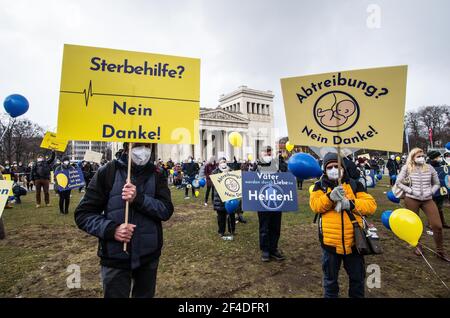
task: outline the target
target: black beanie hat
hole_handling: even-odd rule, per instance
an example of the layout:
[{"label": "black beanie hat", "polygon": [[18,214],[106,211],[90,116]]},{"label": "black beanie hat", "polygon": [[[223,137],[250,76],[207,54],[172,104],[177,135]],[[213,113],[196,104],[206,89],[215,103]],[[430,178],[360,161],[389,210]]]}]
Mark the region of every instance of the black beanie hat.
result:
[{"label": "black beanie hat", "polygon": [[326,170],[326,166],[331,162],[337,162],[338,160],[338,158],[337,153],[330,152],[326,154],[323,159],[323,169]]},{"label": "black beanie hat", "polygon": [[427,155],[431,160],[435,159],[440,156],[441,156],[441,153],[439,151],[433,150],[431,152],[430,150],[427,154]]}]

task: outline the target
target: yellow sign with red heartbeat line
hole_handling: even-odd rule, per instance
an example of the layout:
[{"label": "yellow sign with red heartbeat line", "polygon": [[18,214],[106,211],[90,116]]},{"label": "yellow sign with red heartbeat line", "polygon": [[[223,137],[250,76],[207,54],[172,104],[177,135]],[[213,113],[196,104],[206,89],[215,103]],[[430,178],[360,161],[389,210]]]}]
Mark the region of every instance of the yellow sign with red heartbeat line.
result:
[{"label": "yellow sign with red heartbeat line", "polygon": [[63,60],[59,105],[57,134],[59,138],[71,140],[84,140],[179,144],[193,144],[198,142],[199,105],[200,93],[200,59],[145,53],[71,45],[65,45]]}]

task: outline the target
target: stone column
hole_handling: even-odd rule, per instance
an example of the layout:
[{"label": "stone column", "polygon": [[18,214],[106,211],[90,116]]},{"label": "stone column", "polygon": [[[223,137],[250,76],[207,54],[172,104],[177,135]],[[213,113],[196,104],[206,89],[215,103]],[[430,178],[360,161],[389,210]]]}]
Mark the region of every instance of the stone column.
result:
[{"label": "stone column", "polygon": [[195,159],[199,158],[203,159],[205,158],[202,158],[201,148],[202,136],[202,130],[199,130],[198,136],[198,140],[197,144],[194,145],[194,157]]},{"label": "stone column", "polygon": [[206,157],[209,159],[212,155],[212,132],[210,130],[206,129],[206,139],[207,143],[206,148]]},{"label": "stone column", "polygon": [[226,129],[224,132],[224,150],[225,156],[227,160],[230,160],[230,150],[231,146],[228,140],[229,133]]}]

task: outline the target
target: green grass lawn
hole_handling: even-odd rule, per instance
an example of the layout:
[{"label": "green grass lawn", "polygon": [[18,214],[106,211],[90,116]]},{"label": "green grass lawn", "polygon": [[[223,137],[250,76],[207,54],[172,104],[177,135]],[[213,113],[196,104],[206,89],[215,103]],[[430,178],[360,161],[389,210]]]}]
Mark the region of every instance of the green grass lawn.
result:
[{"label": "green grass lawn", "polygon": [[[200,190],[200,197],[184,201],[184,191],[171,188],[175,211],[173,217],[164,224],[164,246],[158,273],[157,297],[322,297],[321,251],[317,236],[317,225],[312,223],[314,216],[308,205],[308,188],[312,182],[304,182],[304,190],[298,191],[299,209],[296,213],[284,213],[280,246],[287,258],[284,262],[261,263],[258,245],[258,224],[256,212],[245,212],[246,224],[237,224],[237,233],[233,241],[223,241],[217,234],[216,216],[211,206],[205,207],[203,203],[204,189]],[[59,215],[56,194],[51,193],[52,207],[35,209],[33,192],[24,197],[22,204],[4,212],[4,220],[7,236],[5,240],[0,241],[0,297],[102,297],[95,239],[77,229],[73,219],[73,211],[81,196],[77,191],[73,191],[70,214],[66,216]],[[366,264],[379,264],[381,271],[381,288],[367,289],[367,297],[448,297],[449,295],[421,258],[414,256],[406,243],[398,239],[381,225],[380,218],[382,211],[399,207],[386,199],[385,191],[389,190],[386,178],[369,192],[376,197],[378,207],[376,214],[371,218],[380,232],[385,254],[366,257]],[[426,257],[445,282],[450,286],[450,266],[434,257],[431,253],[426,253]],[[81,288],[69,289],[65,283],[69,274],[66,268],[71,264],[78,264],[81,270]],[[342,268],[341,275],[341,295],[346,297],[347,278]],[[434,249],[433,238],[424,233],[420,241]],[[450,230],[445,230],[444,235],[448,252],[450,243]],[[450,222],[450,215],[448,205],[445,210],[446,217]]]}]

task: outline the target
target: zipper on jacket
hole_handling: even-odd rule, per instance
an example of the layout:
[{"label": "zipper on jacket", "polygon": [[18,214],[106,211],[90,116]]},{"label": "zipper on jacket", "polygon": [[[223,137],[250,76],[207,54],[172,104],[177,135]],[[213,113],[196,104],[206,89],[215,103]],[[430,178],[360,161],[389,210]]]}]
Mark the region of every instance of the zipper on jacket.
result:
[{"label": "zipper on jacket", "polygon": [[341,212],[341,220],[342,236],[342,242],[344,255],[346,255],[345,243],[344,230],[344,215],[342,210]]}]

